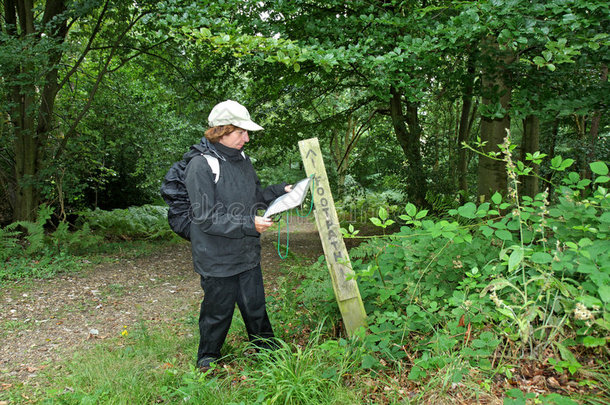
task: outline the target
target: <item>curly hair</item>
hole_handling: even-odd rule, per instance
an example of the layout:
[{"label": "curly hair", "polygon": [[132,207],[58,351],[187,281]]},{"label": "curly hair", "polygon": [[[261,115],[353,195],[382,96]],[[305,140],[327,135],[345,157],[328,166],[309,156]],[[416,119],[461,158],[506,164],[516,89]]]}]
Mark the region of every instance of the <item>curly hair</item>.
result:
[{"label": "curly hair", "polygon": [[224,136],[229,134],[239,128],[233,125],[229,124],[230,125],[225,125],[212,127],[208,128],[205,132],[205,137],[212,143],[217,143]]}]

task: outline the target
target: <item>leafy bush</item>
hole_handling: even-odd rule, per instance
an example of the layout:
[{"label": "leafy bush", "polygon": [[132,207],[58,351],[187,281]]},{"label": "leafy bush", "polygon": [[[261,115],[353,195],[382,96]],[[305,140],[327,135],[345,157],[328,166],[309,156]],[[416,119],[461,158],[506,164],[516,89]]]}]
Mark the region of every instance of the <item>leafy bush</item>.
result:
[{"label": "leafy bush", "polygon": [[[607,164],[600,162],[592,163],[591,168],[596,177],[593,181],[580,178],[576,172],[568,173],[558,190],[557,203],[550,205],[546,191],[533,198],[518,196],[517,177],[529,174],[522,164],[512,165],[508,146],[504,151],[510,183],[508,198],[496,193],[490,201],[479,205],[468,203],[449,211],[449,219],[429,219],[425,210],[419,211],[410,203],[399,217],[404,223],[400,231],[386,237],[371,239],[350,252],[369,319],[370,333],[362,337],[367,348],[377,356],[365,358],[363,366],[374,367],[381,361],[412,362],[409,379],[419,379],[444,368],[459,356],[448,372],[449,381],[458,382],[471,366],[484,371],[500,366],[502,372],[511,373],[501,367],[504,350],[543,360],[549,348],[555,353],[554,367],[571,368],[575,373],[581,365],[567,347],[577,345],[597,352],[605,347],[610,324],[610,215],[608,211],[610,195],[603,185],[609,181]],[[383,206],[371,220],[376,226],[385,227],[393,222]],[[566,170],[572,163],[557,157],[552,164],[558,170]]]},{"label": "leafy bush", "polygon": [[106,211],[99,209],[81,212],[81,217],[92,229],[104,231],[107,235],[118,236],[126,238],[171,239],[177,237],[170,227],[167,221],[167,215],[168,207],[164,206],[145,205],[138,207],[130,207],[126,209],[115,209],[110,211]]}]

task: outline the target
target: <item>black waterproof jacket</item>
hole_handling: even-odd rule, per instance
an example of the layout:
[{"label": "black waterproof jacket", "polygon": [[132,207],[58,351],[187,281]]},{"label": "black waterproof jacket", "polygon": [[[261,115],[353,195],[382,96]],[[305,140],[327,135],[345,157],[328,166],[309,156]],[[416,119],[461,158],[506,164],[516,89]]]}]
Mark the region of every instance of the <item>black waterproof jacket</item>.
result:
[{"label": "black waterproof jacket", "polygon": [[[190,235],[195,272],[204,276],[227,277],[252,269],[260,263],[260,234],[255,230],[254,219],[258,209],[265,209],[272,200],[285,193],[284,189],[286,183],[274,185],[263,189],[249,158],[239,150],[227,147],[221,144],[212,144],[204,137],[200,144],[192,147],[184,156],[187,163],[185,174],[185,183],[191,204],[193,217],[190,229]],[[220,175],[215,184],[215,176],[206,159],[201,154],[208,154],[216,157],[219,163]]]}]

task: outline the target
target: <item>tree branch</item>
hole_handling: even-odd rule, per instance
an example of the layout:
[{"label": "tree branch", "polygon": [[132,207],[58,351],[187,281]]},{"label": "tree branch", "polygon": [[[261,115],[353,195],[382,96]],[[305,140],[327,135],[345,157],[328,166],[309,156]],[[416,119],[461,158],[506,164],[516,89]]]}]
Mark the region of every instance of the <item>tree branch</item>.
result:
[{"label": "tree branch", "polygon": [[373,118],[377,113],[378,109],[374,109],[371,113],[367,119],[360,127],[353,138],[352,138],[350,142],[345,150],[345,153],[337,167],[338,169],[342,167],[343,163],[347,158],[355,146],[356,143],[359,139],[362,134],[370,127],[370,123]]},{"label": "tree branch", "polygon": [[91,49],[91,46],[100,29],[103,18],[108,8],[109,0],[106,0],[103,8],[96,22],[96,24],[86,46],[81,55],[70,71],[66,74],[58,86],[58,89],[61,89],[69,79],[77,70],[84,60],[86,56]]},{"label": "tree branch", "polygon": [[89,94],[87,102],[66,133],[61,143],[56,151],[54,159],[59,159],[65,148],[69,139],[73,137],[76,133],[76,128],[88,112],[93,102],[94,97],[104,76],[108,73],[108,68],[114,57],[116,51],[119,47],[119,44],[140,19],[152,11],[147,11],[142,13],[132,20],[127,27],[118,37],[114,43],[109,55],[104,65],[98,74],[97,78]]}]

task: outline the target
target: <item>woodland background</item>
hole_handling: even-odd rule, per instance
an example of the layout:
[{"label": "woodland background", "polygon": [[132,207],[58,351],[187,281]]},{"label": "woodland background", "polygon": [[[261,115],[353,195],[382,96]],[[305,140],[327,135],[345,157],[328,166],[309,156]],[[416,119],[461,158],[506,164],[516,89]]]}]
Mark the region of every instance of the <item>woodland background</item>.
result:
[{"label": "woodland background", "polygon": [[[111,233],[129,238],[170,238],[158,189],[167,170],[205,132],[208,111],[225,98],[240,101],[266,130],[252,134],[247,149],[264,184],[303,177],[297,140],[319,137],[347,236],[358,237],[359,226],[375,224],[377,236],[364,241],[352,254],[374,333],[365,338],[367,351],[357,363],[365,370],[406,363],[409,380],[422,381],[442,369],[454,384],[467,376],[466,366],[448,368],[447,353],[460,353],[460,361],[499,373],[496,346],[576,379],[586,358],[608,358],[610,283],[608,191],[610,151],[608,61],[610,7],[606,1],[562,0],[403,1],[397,0],[144,1],[94,0],[4,1],[0,18],[0,192],[3,281],[38,273],[32,259],[62,269],[68,256],[79,254]],[[593,370],[606,375],[608,367],[594,362]],[[608,379],[605,384],[590,383],[607,394]],[[322,312],[338,319],[331,305]],[[370,336],[387,336],[389,344]]]}]

